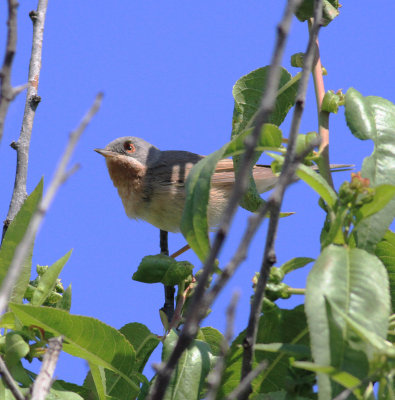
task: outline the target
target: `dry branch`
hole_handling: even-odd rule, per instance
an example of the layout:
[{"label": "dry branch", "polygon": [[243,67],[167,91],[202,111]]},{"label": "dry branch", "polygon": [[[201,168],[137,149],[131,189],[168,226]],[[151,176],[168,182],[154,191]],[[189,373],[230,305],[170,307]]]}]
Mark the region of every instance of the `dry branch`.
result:
[{"label": "dry branch", "polygon": [[23,267],[23,262],[27,253],[32,245],[37,231],[41,225],[44,217],[48,210],[57,191],[70,174],[67,170],[67,166],[70,160],[79,139],[84,130],[98,110],[100,106],[102,98],[101,92],[96,97],[94,102],[90,109],[84,117],[76,130],[71,133],[68,144],[58,166],[54,176],[47,190],[45,195],[39,205],[31,220],[24,236],[17,248],[7,274],[3,282],[0,292],[0,315],[5,312],[12,290],[20,274]]},{"label": "dry branch", "polygon": [[63,337],[56,337],[48,340],[49,346],[46,351],[44,355],[39,375],[37,376],[31,389],[31,395],[30,400],[44,400],[48,394],[51,388],[53,382],[52,377],[54,373],[59,356],[60,352],[62,349]]},{"label": "dry branch", "polygon": [[[316,48],[316,41],[320,25],[322,13],[322,0],[315,0],[314,5],[314,23],[310,33],[309,41],[304,59],[303,68],[297,94],[295,108],[291,125],[286,156],[280,177],[268,201],[270,213],[270,217],[263,259],[254,297],[251,306],[249,320],[246,331],[246,335],[243,344],[244,350],[243,354],[242,377],[243,378],[250,374],[252,367],[252,361],[257,332],[260,313],[265,290],[271,267],[275,262],[276,258],[274,246],[278,225],[281,207],[285,191],[287,187],[293,180],[297,165],[300,161],[296,153],[296,139],[299,132],[299,128],[304,107],[308,81],[313,65]],[[247,399],[251,391],[251,384],[249,387],[238,399]]]},{"label": "dry branch", "polygon": [[16,0],[8,0],[7,36],[5,54],[2,67],[0,71],[0,144],[3,136],[4,125],[7,112],[10,103],[20,91],[16,88],[13,88],[11,82],[11,75],[14,56],[16,52],[17,36],[17,10],[19,5]]},{"label": "dry branch", "polygon": [[18,141],[11,144],[11,147],[17,151],[17,164],[14,188],[6,220],[4,221],[2,238],[3,237],[9,225],[16,215],[25,200],[27,196],[26,188],[30,143],[35,113],[37,106],[41,99],[38,95],[38,88],[41,66],[43,39],[44,29],[48,0],[39,0],[36,12],[32,10],[29,14],[33,23],[33,31],[32,48],[29,67],[28,80],[28,85],[22,125]]},{"label": "dry branch", "polygon": [[268,119],[274,108],[280,77],[280,67],[286,41],[293,15],[302,0],[289,0],[283,18],[277,29],[277,38],[267,80],[268,83],[261,104],[254,122],[254,128],[252,134],[246,142],[246,150],[242,159],[238,175],[226,209],[223,215],[210,252],[204,265],[203,270],[191,301],[183,328],[173,351],[166,363],[160,365],[155,382],[146,400],[158,400],[162,399],[170,380],[171,375],[181,355],[196,335],[201,320],[205,315],[201,306],[207,283],[213,271],[215,261],[228,233],[231,222],[240,200],[247,188],[248,175],[253,159],[254,151],[262,126]]},{"label": "dry branch", "polygon": [[21,392],[19,387],[13,378],[8,370],[3,358],[0,357],[0,374],[16,400],[25,400],[24,396]]}]

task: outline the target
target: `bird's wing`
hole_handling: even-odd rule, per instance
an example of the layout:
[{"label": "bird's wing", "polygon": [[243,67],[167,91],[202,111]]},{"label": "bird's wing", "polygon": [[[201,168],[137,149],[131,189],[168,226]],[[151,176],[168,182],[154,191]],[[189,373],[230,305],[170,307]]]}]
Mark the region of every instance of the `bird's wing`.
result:
[{"label": "bird's wing", "polygon": [[[277,178],[273,173],[270,166],[266,165],[262,165],[258,164],[253,167],[253,173],[254,179],[256,183],[258,191],[261,193],[271,189],[274,185],[277,180]],[[233,162],[231,159],[222,159],[217,165],[215,172],[212,177],[212,185],[218,185],[216,186],[227,185],[233,185],[235,177],[234,173]]]},{"label": "bird's wing", "polygon": [[196,154],[184,151],[162,151],[160,158],[147,168],[147,174],[150,174],[155,181],[157,183],[164,186],[171,185],[183,186],[190,171],[194,165],[204,157]]}]

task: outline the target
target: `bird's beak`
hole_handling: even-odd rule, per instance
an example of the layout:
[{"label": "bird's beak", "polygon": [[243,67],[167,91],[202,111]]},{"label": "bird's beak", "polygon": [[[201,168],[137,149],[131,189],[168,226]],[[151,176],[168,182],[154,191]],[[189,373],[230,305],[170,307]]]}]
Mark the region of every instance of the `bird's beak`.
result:
[{"label": "bird's beak", "polygon": [[110,150],[100,149],[95,149],[93,150],[105,157],[117,156],[117,153],[116,152],[108,151]]}]

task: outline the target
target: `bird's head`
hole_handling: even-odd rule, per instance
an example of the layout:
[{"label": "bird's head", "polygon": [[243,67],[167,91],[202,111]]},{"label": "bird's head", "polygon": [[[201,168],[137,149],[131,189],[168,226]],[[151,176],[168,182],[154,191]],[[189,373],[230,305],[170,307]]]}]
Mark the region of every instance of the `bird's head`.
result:
[{"label": "bird's head", "polygon": [[127,136],[116,139],[108,144],[104,149],[95,149],[95,151],[102,155],[107,159],[115,158],[119,158],[121,156],[130,157],[142,164],[146,166],[153,161],[159,156],[160,150],[154,146],[142,139],[137,137]]}]

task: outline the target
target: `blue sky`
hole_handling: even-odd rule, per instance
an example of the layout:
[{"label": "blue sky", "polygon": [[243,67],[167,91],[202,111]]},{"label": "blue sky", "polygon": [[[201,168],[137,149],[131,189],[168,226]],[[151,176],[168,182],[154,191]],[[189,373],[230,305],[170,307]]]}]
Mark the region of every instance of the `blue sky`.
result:
[{"label": "blue sky", "polygon": [[[45,29],[39,94],[43,99],[38,107],[32,135],[28,184],[29,193],[42,176],[49,182],[71,130],[76,126],[98,91],[104,91],[103,106],[82,137],[74,158],[82,167],[61,189],[37,238],[33,264],[50,265],[72,248],[73,253],[62,274],[62,282],[73,286],[72,312],[97,318],[117,328],[129,322],[142,322],[158,335],[163,333],[158,311],[163,304],[163,288],[159,285],[148,285],[132,281],[131,277],[143,256],[159,253],[159,230],[145,223],[129,220],[107,173],[103,158],[93,151],[120,136],[132,135],[141,137],[164,150],[186,150],[208,155],[229,140],[233,107],[232,85],[243,75],[270,62],[276,25],[282,14],[284,3],[277,0],[257,1],[222,1],[196,3],[181,1],[110,2],[101,0],[78,1],[78,8],[71,2],[56,2],[50,0]],[[393,72],[395,64],[393,16],[395,12],[395,2],[387,0],[374,3],[363,0],[358,2],[345,2],[337,19],[321,32],[320,40],[322,61],[329,74],[325,78],[326,89],[345,90],[352,86],[365,95],[378,95],[395,102]],[[276,247],[279,264],[297,256],[317,257],[319,250],[318,236],[325,216],[317,205],[317,196],[301,182],[287,190],[283,211],[296,211],[294,216],[281,220]],[[252,275],[260,268],[266,229],[265,223],[253,242],[248,258],[216,303],[212,313],[202,324],[223,330],[225,309],[234,290],[238,290],[241,296],[237,311],[236,332],[244,328],[248,317]],[[7,145],[18,138],[25,98],[23,93],[10,107],[0,151],[0,211],[5,220],[12,191],[15,165],[15,152]],[[363,159],[373,150],[372,143],[358,141],[349,133],[341,110],[331,120],[331,162],[355,164],[358,172]],[[26,0],[19,5],[18,45],[12,80],[15,85],[26,82],[31,42],[31,22],[27,13],[36,7],[36,1]],[[307,27],[295,19],[282,65],[293,74],[299,72],[290,66],[290,55],[306,50]],[[84,362],[63,355],[56,374],[60,378],[81,384],[87,369]],[[223,264],[229,259],[244,229],[248,214],[240,209],[220,259]],[[307,106],[301,127],[301,134],[317,129],[316,106],[310,81]],[[294,287],[304,287],[307,270],[292,273],[286,282]],[[186,244],[181,234],[169,234],[170,252]],[[200,268],[199,260],[189,251],[184,257]],[[350,176],[347,172],[334,176],[337,185]],[[293,307],[302,297],[279,303],[285,307]],[[284,136],[288,134],[290,117],[282,126]],[[1,38],[5,37],[5,18],[1,22]],[[6,15],[5,2],[1,2],[0,15]],[[161,354],[157,351],[151,361],[158,361]],[[0,46],[2,55],[4,44],[2,39]]]}]

